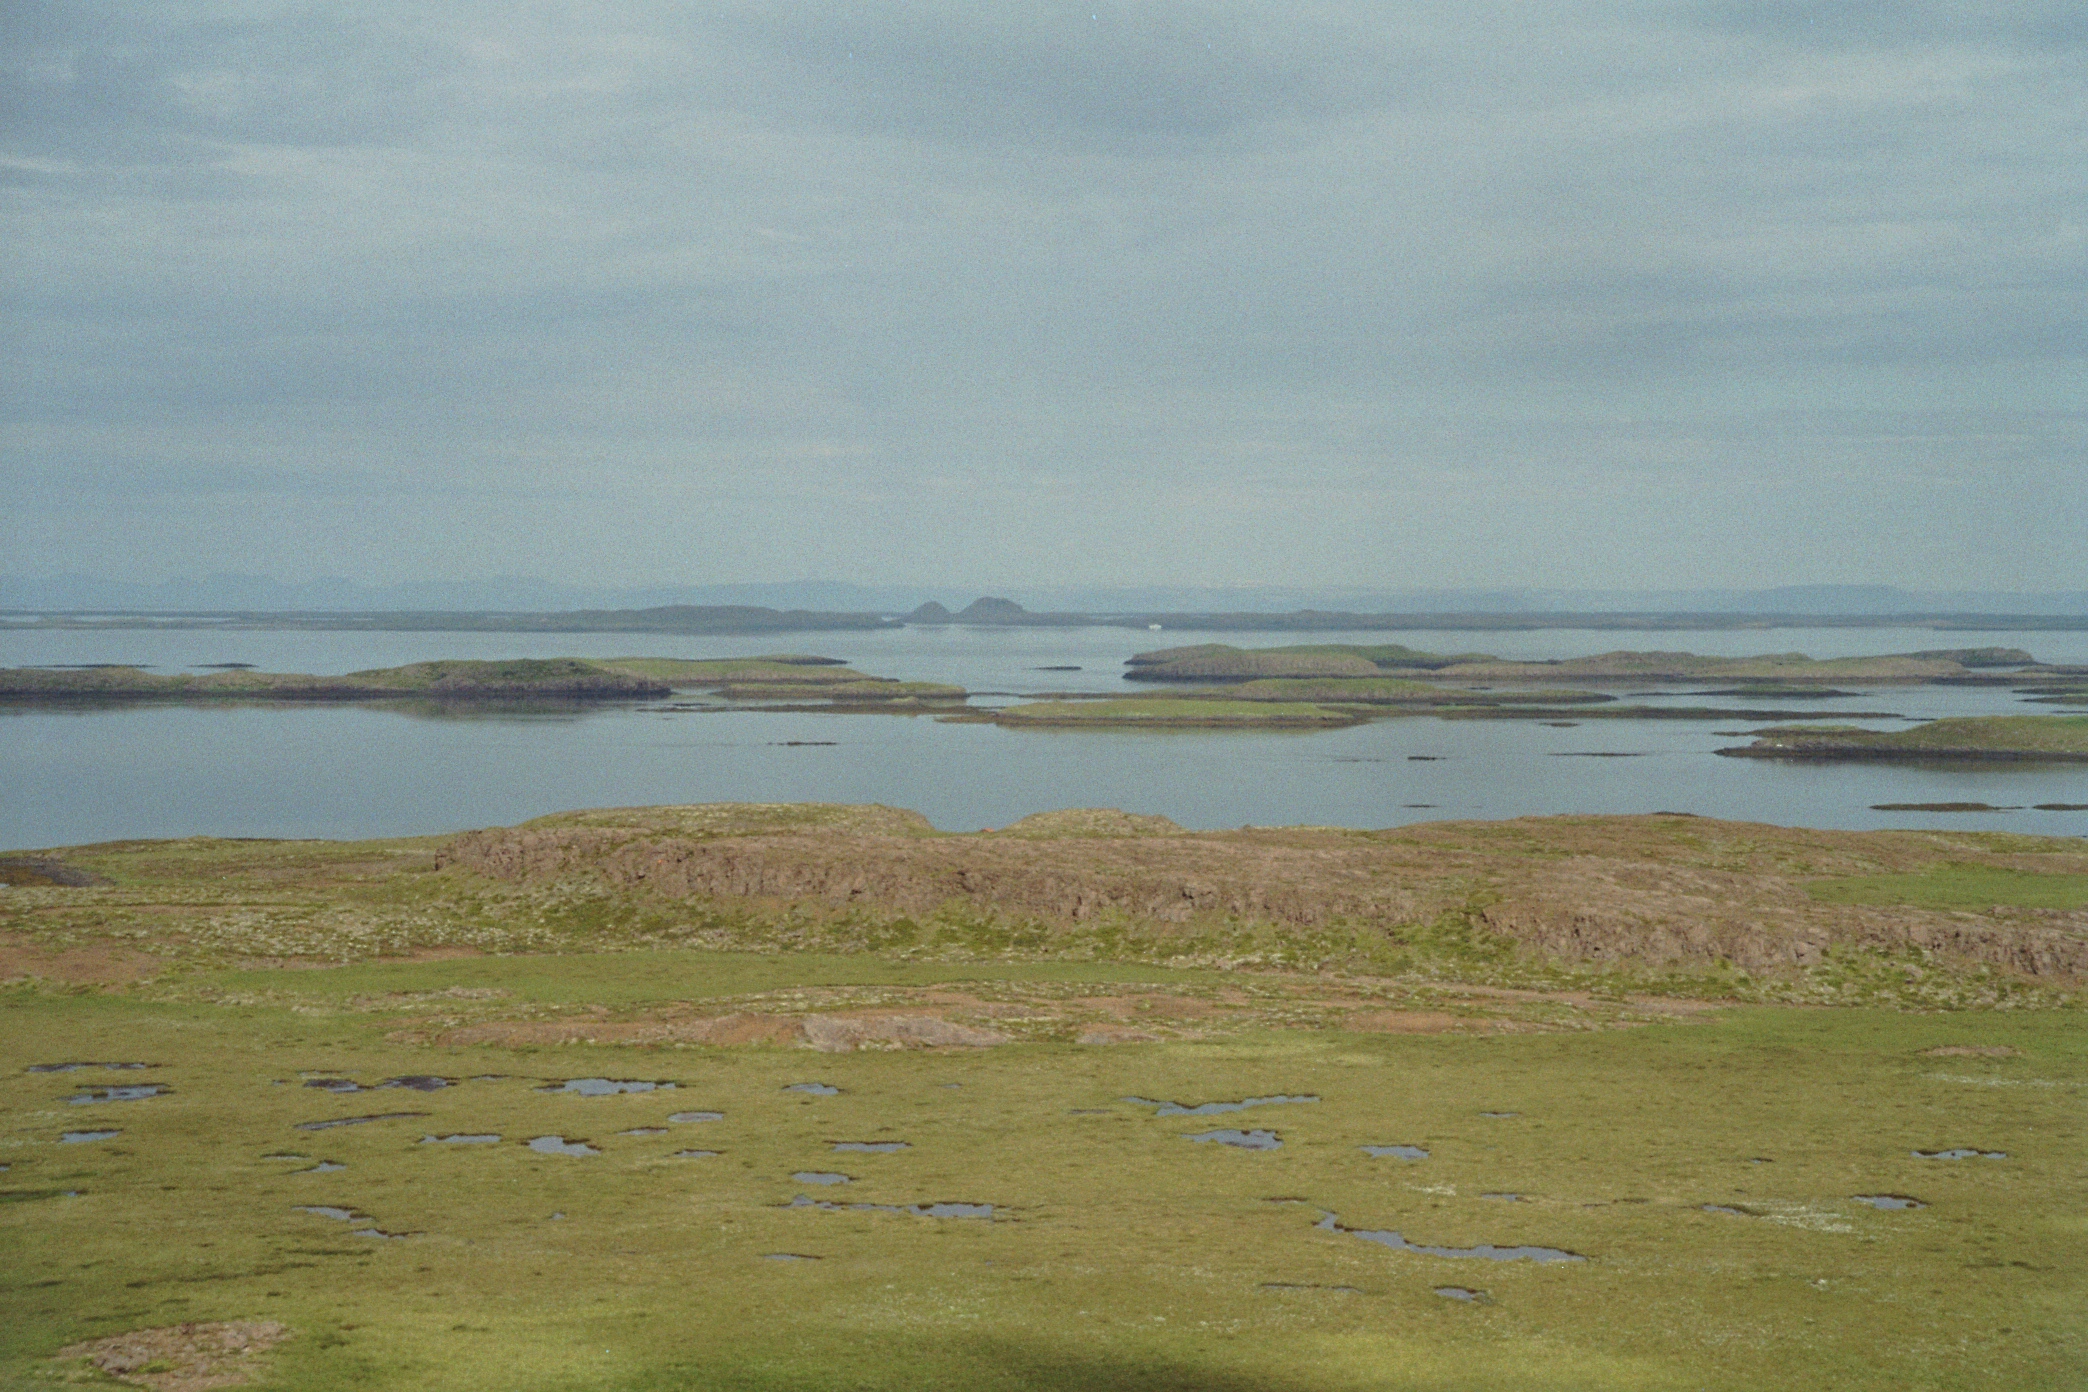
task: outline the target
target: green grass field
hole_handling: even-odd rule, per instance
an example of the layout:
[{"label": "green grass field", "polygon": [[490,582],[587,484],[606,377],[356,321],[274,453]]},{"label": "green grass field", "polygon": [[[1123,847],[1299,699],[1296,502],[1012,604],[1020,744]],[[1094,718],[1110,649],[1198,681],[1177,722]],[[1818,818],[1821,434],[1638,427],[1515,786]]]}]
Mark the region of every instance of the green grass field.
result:
[{"label": "green grass field", "polygon": [[[828,985],[1084,980],[1123,994],[1224,978],[1121,964],[903,963],[857,958],[655,952],[189,974],[178,997],[14,989],[0,1000],[2,1382],[52,1387],[80,1368],[48,1357],[73,1341],[187,1321],[268,1319],[293,1328],[259,1385],[297,1389],[1040,1388],[2075,1388],[2088,1368],[2082,1109],[2088,1042],[2073,1011],[1943,1013],[1739,1007],[1637,1028],[1415,1037],[1278,1029],[1218,1041],[824,1053],[777,1047],[446,1046],[397,1042],[431,1007],[490,991],[516,1002],[613,1005]],[[1414,1254],[1316,1226],[1322,1212],[1426,1246],[1543,1244],[1588,1258],[1544,1265]],[[1223,1115],[1159,1117],[1127,1096],[1195,1103],[1275,1094],[1320,1097]],[[994,1204],[992,1220],[788,1206],[800,1194],[837,1204]],[[594,1097],[536,1092],[542,1082],[590,1076],[676,1082],[674,1091]],[[417,1074],[458,1080],[437,1092],[385,1087],[339,1096],[303,1082]],[[1255,1152],[1183,1137],[1224,1126],[1275,1130],[1282,1148]],[[68,1102],[86,1088],[146,1082],[171,1091],[138,1101]],[[27,1073],[29,1066],[77,1060],[151,1062],[150,1071]],[[535,1136],[584,1140],[599,1153],[574,1158],[530,1151]],[[2006,1152],[2008,1159],[1920,1160],[1912,1151],[1963,1146]],[[393,1111],[426,1114],[313,1132],[299,1123]],[[1853,1195],[1916,1195],[1927,1208],[1878,1212]],[[2013,1047],[2013,1057],[1928,1057],[1936,1046]],[[906,1141],[898,1154],[835,1153],[833,1141]],[[1426,1161],[1368,1157],[1361,1145],[1424,1146]],[[422,1135],[500,1134],[492,1144],[422,1144]],[[847,1172],[846,1186],[796,1182],[800,1171]],[[64,1131],[118,1129],[105,1141],[62,1143]],[[807,1080],[842,1089],[818,1098],[784,1089]],[[1437,1296],[1446,1285],[1482,1291],[1483,1303]],[[352,1210],[351,1222],[299,1211],[305,1205]]]},{"label": "green grass field", "polygon": [[1922,873],[1852,877],[1811,882],[1805,888],[1814,899],[1830,903],[1984,909],[1996,906],[2062,910],[2088,907],[2088,875],[2036,873],[1969,865],[1942,865]]}]

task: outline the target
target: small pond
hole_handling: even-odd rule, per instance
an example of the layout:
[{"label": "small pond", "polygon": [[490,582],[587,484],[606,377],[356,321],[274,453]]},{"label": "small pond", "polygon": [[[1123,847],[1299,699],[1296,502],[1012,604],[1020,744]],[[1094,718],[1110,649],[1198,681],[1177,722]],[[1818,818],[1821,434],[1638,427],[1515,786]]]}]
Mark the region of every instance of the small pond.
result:
[{"label": "small pond", "polygon": [[1397,1250],[1445,1258],[1503,1261],[1529,1260],[1539,1264],[1588,1261],[1586,1256],[1561,1249],[1530,1245],[1500,1246],[1486,1243],[1462,1248],[1411,1243],[1397,1231],[1363,1230],[1341,1225],[1334,1214],[1328,1212],[1315,1226],[1323,1230],[1343,1233]]},{"label": "small pond", "polygon": [[528,1148],[538,1154],[578,1157],[597,1155],[599,1151],[582,1140],[571,1140],[555,1135],[534,1137],[525,1143]]},{"label": "small pond", "polygon": [[153,1084],[99,1087],[70,1097],[66,1100],[73,1105],[84,1105],[107,1102],[120,1102],[144,1099],[171,1094],[172,1088],[165,1085]]}]

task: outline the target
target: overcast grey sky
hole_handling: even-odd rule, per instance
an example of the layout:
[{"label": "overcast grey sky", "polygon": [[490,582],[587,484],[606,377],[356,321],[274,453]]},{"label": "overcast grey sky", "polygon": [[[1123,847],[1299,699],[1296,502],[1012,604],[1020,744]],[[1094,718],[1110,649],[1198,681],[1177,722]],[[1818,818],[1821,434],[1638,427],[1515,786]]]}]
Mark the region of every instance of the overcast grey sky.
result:
[{"label": "overcast grey sky", "polygon": [[525,573],[608,584],[824,578],[930,584],[1722,585],[1833,581],[2017,589],[2088,588],[2088,5],[2072,0],[1629,3],[616,3],[1,3],[6,572],[88,570],[137,580],[223,569],[380,582]]}]

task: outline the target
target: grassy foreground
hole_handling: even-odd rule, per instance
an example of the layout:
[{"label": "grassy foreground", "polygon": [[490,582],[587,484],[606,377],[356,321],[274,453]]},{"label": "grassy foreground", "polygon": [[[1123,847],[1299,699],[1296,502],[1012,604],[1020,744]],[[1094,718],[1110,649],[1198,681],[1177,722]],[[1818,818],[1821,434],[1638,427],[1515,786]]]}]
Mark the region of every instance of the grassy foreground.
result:
[{"label": "grassy foreground", "polygon": [[[714,805],[569,813],[514,828],[384,843],[140,841],[0,860],[0,1331],[0,1388],[108,1384],[91,1357],[160,1392],[189,1392],[198,1349],[222,1322],[255,1351],[228,1359],[257,1388],[523,1392],[980,1388],[1294,1392],[1406,1389],[2076,1388],[2088,1371],[2088,1179],[2078,953],[2088,862],[2077,840],[1962,833],[1822,833],[1670,816],[1201,833],[1104,809],[1041,814],[993,834],[945,835],[895,808]],[[1553,1248],[1556,1262],[1454,1254],[1484,1246]],[[547,1089],[578,1078],[656,1086],[601,1095]],[[1264,1132],[1257,1150],[1191,1136]]]},{"label": "grassy foreground", "polygon": [[[215,1004],[16,992],[4,1001],[5,1243],[0,1379],[43,1387],[85,1365],[49,1356],[78,1341],[186,1321],[271,1320],[290,1328],[261,1385],[310,1389],[999,1388],[2071,1388],[2088,1368],[2080,1163],[2088,1049],[2071,1013],[1948,1015],[1744,1009],[1630,1030],[1422,1037],[1277,1030],[1223,1041],[815,1054],[780,1048],[434,1047],[394,1042],[401,1018],[452,992],[448,968],[482,965],[475,991],[546,975],[547,961],[356,968],[352,992],[304,972],[298,1004]],[[1588,1258],[1544,1265],[1417,1255],[1314,1226],[1322,1212],[1426,1246],[1538,1243]],[[1320,1097],[1220,1116],[1159,1118],[1127,1096],[1195,1103],[1276,1094]],[[799,1195],[840,1204],[994,1204],[992,1220],[788,1206]],[[700,998],[711,975],[705,953],[652,960],[655,990]],[[786,990],[801,978],[789,957],[724,963],[721,985]],[[674,1091],[591,1097],[536,1091],[545,1082],[584,1076],[675,1082]],[[327,1092],[301,1083],[420,1074],[459,1080],[438,1091]],[[1275,1130],[1282,1148],[1255,1152],[1183,1139],[1225,1125]],[[147,1079],[171,1091],[142,1101],[69,1104],[85,1088]],[[141,1072],[26,1073],[28,1066],[73,1060],[150,1062]],[[1105,989],[1136,1001],[1183,985],[1151,970]],[[547,1134],[590,1144],[592,1155],[537,1154],[521,1143]],[[1911,1194],[1927,1208],[1877,1212],[1852,1195]],[[419,1115],[313,1132],[299,1124],[394,1111]],[[596,959],[567,959],[555,975],[580,996]],[[1964,1146],[2008,1159],[1918,1160],[1911,1152]],[[835,1153],[834,1141],[906,1141],[898,1153]],[[1359,1146],[1425,1147],[1427,1160],[1371,1158]],[[63,1131],[117,1129],[108,1140],[62,1144]],[[792,1174],[846,1172],[853,1183],[818,1187]],[[499,1134],[493,1144],[422,1143],[457,1134]],[[840,1088],[829,1097],[784,1090],[808,1080]],[[2019,1050],[2008,1057],[1933,1055],[1935,1050]]]}]

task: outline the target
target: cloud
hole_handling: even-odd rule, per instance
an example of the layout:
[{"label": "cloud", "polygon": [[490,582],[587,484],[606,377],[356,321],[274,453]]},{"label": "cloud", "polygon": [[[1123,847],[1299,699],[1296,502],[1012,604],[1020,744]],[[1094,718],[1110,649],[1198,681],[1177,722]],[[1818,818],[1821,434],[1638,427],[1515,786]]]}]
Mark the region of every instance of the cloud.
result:
[{"label": "cloud", "polygon": [[[223,499],[251,496],[282,570],[476,575],[528,537],[547,573],[649,582],[799,575],[978,583],[1290,582],[1683,585],[1834,578],[1934,586],[1979,584],[1995,553],[2040,583],[2084,585],[2078,416],[2088,324],[2088,88],[2078,81],[2082,22],[2071,6],[1314,4],[588,3],[538,8],[380,0],[352,8],[224,3],[10,6],[0,47],[0,287],[1,468],[18,489],[13,546],[66,570],[97,554],[145,574],[189,569]],[[196,515],[98,528],[81,491]],[[1896,498],[1885,526],[1826,496]],[[1978,507],[1937,480],[1985,479]],[[1151,546],[1153,535],[1204,536],[1207,547]]]}]

